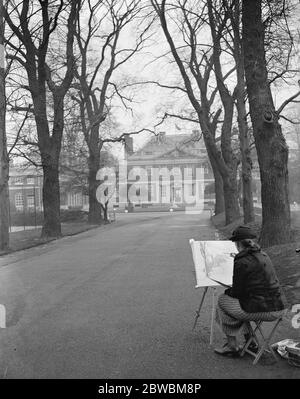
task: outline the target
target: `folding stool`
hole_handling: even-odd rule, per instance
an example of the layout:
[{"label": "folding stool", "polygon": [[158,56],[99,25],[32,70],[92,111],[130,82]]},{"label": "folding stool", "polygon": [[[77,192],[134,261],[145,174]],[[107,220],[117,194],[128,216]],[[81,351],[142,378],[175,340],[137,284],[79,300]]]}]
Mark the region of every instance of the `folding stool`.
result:
[{"label": "folding stool", "polygon": [[[273,321],[275,323],[270,333],[269,334],[265,333],[262,329],[262,324],[266,322],[272,322],[271,320],[250,320],[256,325],[253,328],[250,321],[246,322],[249,332],[250,337],[245,344],[241,352],[241,356],[243,356],[247,353],[254,357],[253,366],[257,363],[264,352],[268,352],[271,353],[275,360],[278,361],[278,358],[277,358],[273,348],[271,346],[270,341],[273,335],[280,323],[283,319],[284,313]],[[259,347],[257,353],[249,349],[249,345],[253,342]],[[257,335],[260,331],[261,339],[261,344]]]}]

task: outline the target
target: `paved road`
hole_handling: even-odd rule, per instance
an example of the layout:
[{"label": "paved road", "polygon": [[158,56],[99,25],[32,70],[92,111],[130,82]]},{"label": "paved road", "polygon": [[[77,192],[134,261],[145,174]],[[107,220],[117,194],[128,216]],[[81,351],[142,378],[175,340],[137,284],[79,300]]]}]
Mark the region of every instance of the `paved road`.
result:
[{"label": "paved road", "polygon": [[[188,239],[214,239],[214,230],[209,224],[209,215],[207,211],[201,215],[188,215],[177,213],[122,215],[116,223],[39,247],[0,258],[0,302],[7,307],[7,329],[0,329],[0,378],[157,378],[299,378],[299,370],[290,366],[283,360],[273,366],[269,364],[268,359],[254,367],[249,358],[237,359],[225,359],[214,354],[209,344],[209,313],[211,302],[207,299],[197,331],[192,331],[194,312],[199,302],[200,290],[194,290],[194,274]],[[287,325],[281,329],[279,338],[286,338]],[[221,334],[217,332],[216,341],[222,342]]]}]

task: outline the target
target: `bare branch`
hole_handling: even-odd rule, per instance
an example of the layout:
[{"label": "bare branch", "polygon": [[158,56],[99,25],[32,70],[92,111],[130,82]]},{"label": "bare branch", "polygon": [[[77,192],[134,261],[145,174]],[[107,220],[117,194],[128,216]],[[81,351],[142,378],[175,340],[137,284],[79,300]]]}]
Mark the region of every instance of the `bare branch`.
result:
[{"label": "bare branch", "polygon": [[26,112],[26,114],[33,113],[34,113],[34,109],[32,104],[29,105],[25,107],[19,106],[11,106],[10,110],[16,112]]},{"label": "bare branch", "polygon": [[179,90],[185,93],[187,92],[185,88],[175,85],[162,84],[162,83],[155,81],[148,80],[148,81],[135,82],[129,85],[128,86],[128,87],[131,86],[139,85],[152,84],[159,86],[159,87],[168,89],[173,90]]},{"label": "bare branch", "polygon": [[193,118],[182,115],[174,114],[167,112],[164,114],[164,118],[170,117],[175,118],[176,118],[187,121],[199,124],[199,120],[197,119],[193,119]]},{"label": "bare branch", "polygon": [[281,118],[285,120],[294,125],[300,125],[300,121],[295,121],[283,115],[280,115],[280,119]]},{"label": "bare branch", "polygon": [[20,153],[22,158],[26,159],[28,161],[33,165],[38,168],[42,168],[42,164],[39,164],[36,162],[25,153],[18,147],[16,147],[16,150]]},{"label": "bare branch", "polygon": [[21,124],[18,129],[16,137],[14,141],[14,142],[10,148],[8,152],[8,155],[9,157],[16,146],[19,140],[21,133],[26,121],[28,118],[29,112],[30,110],[28,109],[23,119]]},{"label": "bare branch", "polygon": [[282,104],[278,109],[276,112],[278,116],[279,114],[279,117],[282,111],[283,111],[286,106],[292,102],[295,102],[292,100],[295,100],[298,96],[299,98],[300,92],[299,90],[298,92],[293,95],[282,103]]}]

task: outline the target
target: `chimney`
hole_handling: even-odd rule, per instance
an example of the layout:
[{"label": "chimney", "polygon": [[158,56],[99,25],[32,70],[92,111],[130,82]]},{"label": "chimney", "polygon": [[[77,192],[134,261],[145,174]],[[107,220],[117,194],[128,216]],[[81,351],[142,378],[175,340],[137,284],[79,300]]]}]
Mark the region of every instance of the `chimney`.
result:
[{"label": "chimney", "polygon": [[133,153],[133,138],[128,135],[126,135],[124,140],[125,152],[126,157],[132,155]]}]

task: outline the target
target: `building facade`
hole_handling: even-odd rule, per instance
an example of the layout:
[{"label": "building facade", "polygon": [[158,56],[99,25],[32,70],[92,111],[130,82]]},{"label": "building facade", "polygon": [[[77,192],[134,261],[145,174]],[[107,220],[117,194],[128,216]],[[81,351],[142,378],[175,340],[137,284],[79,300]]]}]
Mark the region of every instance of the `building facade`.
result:
[{"label": "building facade", "polygon": [[142,148],[135,152],[133,151],[132,138],[128,137],[125,143],[125,157],[127,165],[127,191],[128,195],[127,202],[120,200],[118,205],[121,207],[127,206],[136,207],[185,207],[198,205],[201,207],[204,202],[208,203],[214,201],[214,193],[209,194],[206,188],[213,185],[214,181],[212,172],[203,140],[201,139],[200,132],[195,130],[188,134],[177,134],[169,135],[164,132],[152,137]]},{"label": "building facade", "polygon": [[[9,192],[10,206],[10,211],[12,214],[26,212],[42,212],[43,210],[42,192],[43,188],[43,173],[41,169],[33,167],[21,168],[22,167],[10,166]],[[82,187],[78,187],[73,184],[70,177],[66,174],[62,174],[60,177],[61,201],[61,209],[88,209],[88,197],[83,192]]]},{"label": "building facade", "polygon": [[10,170],[9,188],[10,208],[11,212],[21,212],[25,210],[34,210],[42,211],[42,193],[43,179],[42,172],[37,169],[38,168],[30,167],[25,169],[21,169],[16,167],[11,167]]}]

